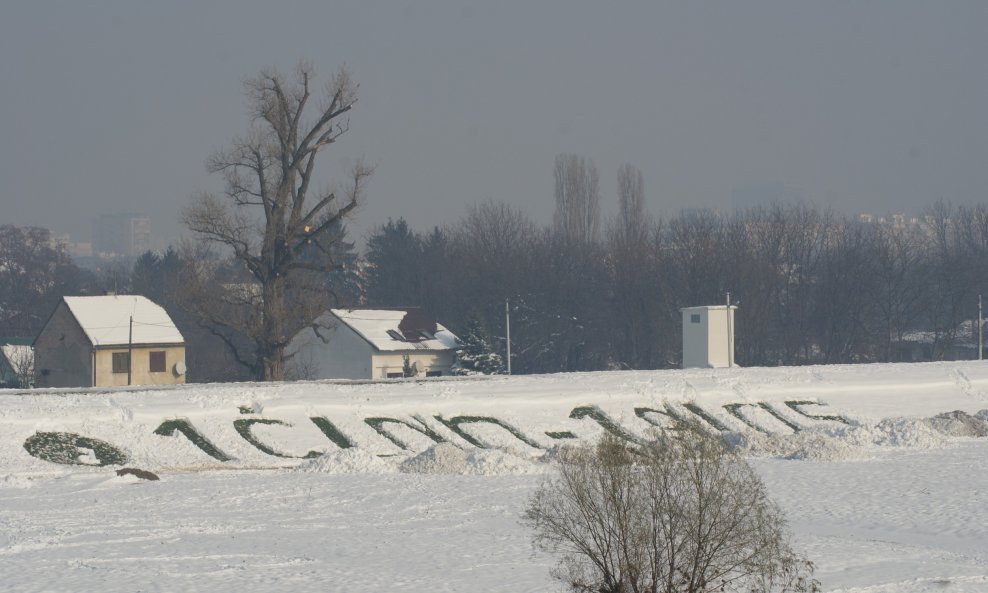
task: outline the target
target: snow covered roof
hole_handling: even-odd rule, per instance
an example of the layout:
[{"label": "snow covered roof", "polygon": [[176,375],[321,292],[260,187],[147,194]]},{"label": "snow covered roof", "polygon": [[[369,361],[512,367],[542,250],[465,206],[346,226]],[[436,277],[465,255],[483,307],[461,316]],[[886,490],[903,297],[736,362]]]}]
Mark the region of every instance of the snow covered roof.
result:
[{"label": "snow covered roof", "polygon": [[380,351],[431,350],[450,350],[457,348],[457,339],[455,335],[433,319],[421,309],[416,307],[398,309],[332,309],[331,313]]},{"label": "snow covered roof", "polygon": [[[133,295],[109,295],[107,296],[64,297],[64,302],[94,346],[114,346],[132,344],[184,344],[184,339],[164,309],[143,296]],[[133,321],[133,336],[130,336],[131,317]]]},{"label": "snow covered roof", "polygon": [[[953,336],[954,343],[958,345],[971,346],[977,347],[977,320],[965,320],[958,324],[955,329]],[[902,336],[902,341],[907,342],[912,342],[924,344],[933,344],[939,337],[941,340],[946,331],[941,331],[939,335],[935,331],[919,330],[905,332]]]}]

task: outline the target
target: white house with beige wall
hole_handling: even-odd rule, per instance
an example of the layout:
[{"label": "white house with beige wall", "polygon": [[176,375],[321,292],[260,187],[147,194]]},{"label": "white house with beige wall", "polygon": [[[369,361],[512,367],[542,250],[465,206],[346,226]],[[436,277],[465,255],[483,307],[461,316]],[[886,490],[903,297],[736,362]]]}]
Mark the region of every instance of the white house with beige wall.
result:
[{"label": "white house with beige wall", "polygon": [[286,350],[290,358],[287,364],[289,377],[297,379],[379,379],[404,377],[403,369],[406,357],[414,370],[413,376],[450,376],[458,345],[456,336],[418,307],[395,309],[333,309],[325,313],[293,338]]},{"label": "white house with beige wall", "polygon": [[143,296],[131,295],[107,295],[109,296],[66,297],[60,302],[33,344],[35,355],[35,387],[78,387],[175,384],[185,383],[185,341],[164,309]]}]

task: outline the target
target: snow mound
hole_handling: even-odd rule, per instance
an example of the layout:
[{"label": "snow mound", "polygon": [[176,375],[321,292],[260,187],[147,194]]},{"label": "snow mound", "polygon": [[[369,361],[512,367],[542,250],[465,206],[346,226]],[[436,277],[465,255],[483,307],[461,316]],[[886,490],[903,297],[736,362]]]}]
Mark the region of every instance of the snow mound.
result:
[{"label": "snow mound", "polygon": [[816,430],[808,430],[788,435],[770,435],[758,432],[741,433],[735,432],[725,434],[724,437],[729,446],[745,456],[758,457],[770,457],[797,460],[831,461],[857,459],[869,457],[870,453],[864,447]]},{"label": "snow mound", "polygon": [[862,426],[856,431],[856,435],[861,437],[865,444],[870,444],[882,447],[897,447],[927,449],[946,447],[949,441],[940,433],[931,428],[924,419],[902,418],[887,418],[872,427]]},{"label": "snow mound", "polygon": [[[926,423],[935,430],[943,434],[953,437],[983,437],[988,436],[988,424],[985,419],[978,416],[972,416],[962,411],[959,410],[940,414],[931,418],[926,419]],[[978,415],[988,412],[988,410],[982,410]]]},{"label": "snow mound", "polygon": [[400,464],[400,471],[407,473],[479,475],[515,475],[540,473],[545,470],[536,463],[528,459],[522,458],[500,449],[460,448],[450,443],[439,443]]},{"label": "snow mound", "polygon": [[396,472],[395,464],[379,457],[362,449],[352,448],[330,451],[320,456],[306,461],[299,465],[294,471],[305,473],[346,474],[390,474]]},{"label": "snow mound", "polygon": [[801,460],[823,460],[832,461],[867,458],[878,449],[891,448],[934,449],[948,446],[949,442],[944,429],[935,428],[932,419],[888,418],[873,424],[867,424],[815,427],[784,435],[755,432],[741,433],[726,433],[724,437],[729,446],[746,456],[779,458]]}]

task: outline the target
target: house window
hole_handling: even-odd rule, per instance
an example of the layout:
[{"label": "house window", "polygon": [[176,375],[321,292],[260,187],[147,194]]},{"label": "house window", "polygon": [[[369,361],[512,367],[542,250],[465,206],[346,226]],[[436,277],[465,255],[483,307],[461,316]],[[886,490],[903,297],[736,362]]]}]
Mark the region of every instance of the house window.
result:
[{"label": "house window", "polygon": [[425,373],[426,377],[438,377],[443,375],[442,371],[440,370],[430,370]]},{"label": "house window", "polygon": [[165,351],[151,351],[149,354],[149,372],[165,372],[166,368],[166,355]]},{"label": "house window", "polygon": [[112,355],[112,373],[125,373],[129,372],[130,366],[130,352],[114,352]]},{"label": "house window", "polygon": [[402,378],[404,377],[404,373],[402,372],[390,372],[386,373],[386,378]]},{"label": "house window", "polygon": [[691,314],[691,318],[690,319],[691,323],[701,323],[701,315],[699,314]]}]

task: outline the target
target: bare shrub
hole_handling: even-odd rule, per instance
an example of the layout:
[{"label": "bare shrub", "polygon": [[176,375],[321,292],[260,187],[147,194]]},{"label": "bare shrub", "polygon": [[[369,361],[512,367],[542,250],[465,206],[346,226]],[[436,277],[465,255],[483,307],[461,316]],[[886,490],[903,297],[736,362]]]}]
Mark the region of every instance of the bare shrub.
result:
[{"label": "bare shrub", "polygon": [[538,548],[562,555],[553,576],[567,584],[573,592],[590,593],[816,592],[820,584],[812,578],[813,564],[793,551],[786,522],[780,509],[769,498],[763,483],[744,459],[728,450],[722,440],[689,423],[677,430],[659,432],[651,442],[638,448],[607,433],[597,444],[562,449],[557,470],[533,495],[523,519],[534,529],[534,542]]}]

